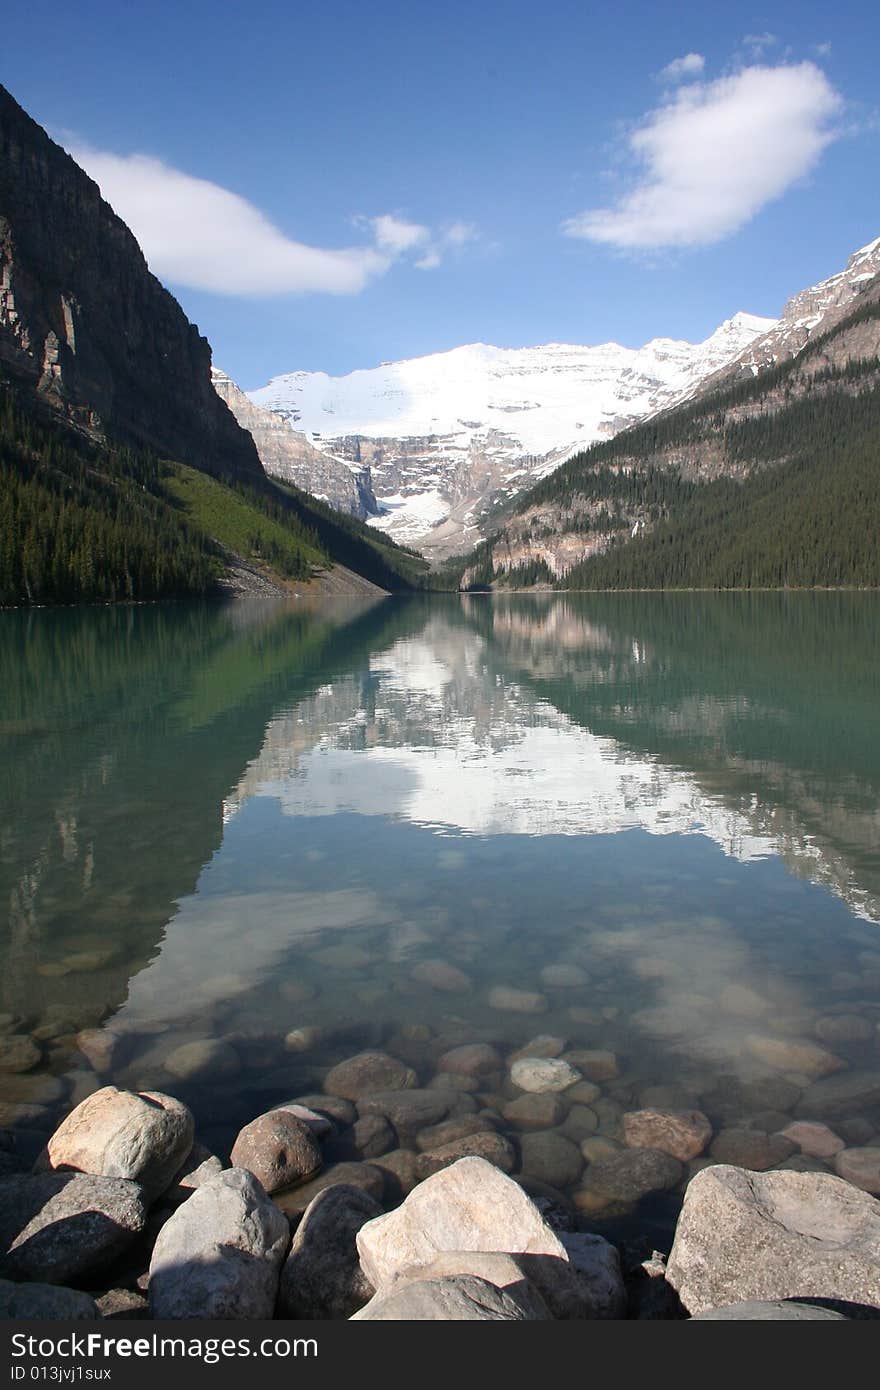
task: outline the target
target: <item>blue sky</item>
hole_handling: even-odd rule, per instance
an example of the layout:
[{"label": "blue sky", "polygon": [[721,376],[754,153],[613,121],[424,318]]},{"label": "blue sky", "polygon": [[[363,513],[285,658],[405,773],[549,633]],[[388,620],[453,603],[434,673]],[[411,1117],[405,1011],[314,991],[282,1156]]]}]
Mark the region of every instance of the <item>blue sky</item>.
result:
[{"label": "blue sky", "polygon": [[699,340],[738,309],[775,316],[789,294],[839,269],[850,252],[880,234],[880,19],[875,2],[659,5],[637,0],[612,6],[561,0],[430,4],[395,0],[228,4],[186,0],[129,5],[93,0],[46,8],[6,0],[0,79],[25,108],[88,167],[144,245],[150,264],[213,344],[215,360],[248,389],[298,368],[339,373],[478,340],[511,347],[552,341],[641,343],[657,335]]}]

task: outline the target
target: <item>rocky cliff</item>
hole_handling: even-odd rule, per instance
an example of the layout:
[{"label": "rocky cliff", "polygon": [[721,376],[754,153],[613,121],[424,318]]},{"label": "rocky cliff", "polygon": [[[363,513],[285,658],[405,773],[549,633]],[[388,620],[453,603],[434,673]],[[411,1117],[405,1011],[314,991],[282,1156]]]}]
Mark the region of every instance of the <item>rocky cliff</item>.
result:
[{"label": "rocky cliff", "polygon": [[172,296],[150,272],[134,236],[103,199],[97,185],[0,86],[0,371],[30,388],[44,402],[92,434],[143,447],[214,474],[259,482],[265,477],[252,439],[239,425],[211,386],[211,349]]},{"label": "rocky cliff", "polygon": [[343,461],[314,447],[303,432],[297,431],[280,415],[255,405],[226,373],[212,367],[212,379],[215,390],[232,412],[240,425],[250,433],[264,468],[271,476],[291,482],[337,509],[363,520],[380,512],[373,492],[369,468],[353,468]]}]

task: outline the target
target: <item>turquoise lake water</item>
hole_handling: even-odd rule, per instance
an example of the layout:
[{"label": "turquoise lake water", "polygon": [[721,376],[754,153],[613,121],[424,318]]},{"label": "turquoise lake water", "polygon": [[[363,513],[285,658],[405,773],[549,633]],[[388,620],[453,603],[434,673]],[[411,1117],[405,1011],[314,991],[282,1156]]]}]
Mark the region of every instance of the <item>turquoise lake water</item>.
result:
[{"label": "turquoise lake water", "polygon": [[[555,1035],[566,1049],[614,1052],[616,1075],[600,1079],[594,1133],[619,1145],[621,1113],[656,1103],[704,1108],[715,1126],[773,1132],[789,1118],[823,1119],[850,1145],[880,1144],[880,599],[870,594],[397,597],[368,604],[186,604],[0,614],[0,865],[3,1034],[38,1048],[23,1071],[20,1044],[0,1045],[0,1123],[38,1135],[99,1084],[171,1090],[192,1104],[204,1142],[226,1151],[239,1125],[278,1101],[319,1090],[328,1065],[369,1045],[406,1057],[426,1085],[449,1046],[482,1039],[509,1053],[538,1035]],[[186,1042],[226,1041],[197,1076],[177,1077],[165,1063]],[[76,1039],[88,1027],[112,1036],[97,1072]],[[514,1092],[500,1075],[479,1102],[498,1112]],[[525,992],[531,1013],[497,1007],[499,986]],[[592,1203],[597,1222],[624,1218],[626,1203]],[[680,1203],[679,1187],[651,1200],[662,1218]],[[590,1187],[588,1163],[568,1194]]]}]

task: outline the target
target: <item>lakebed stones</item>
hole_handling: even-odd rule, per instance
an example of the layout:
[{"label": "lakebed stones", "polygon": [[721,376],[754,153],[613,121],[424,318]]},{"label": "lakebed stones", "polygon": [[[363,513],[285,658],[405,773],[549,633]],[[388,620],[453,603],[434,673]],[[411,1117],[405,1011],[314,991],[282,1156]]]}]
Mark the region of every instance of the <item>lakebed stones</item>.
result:
[{"label": "lakebed stones", "polygon": [[38,1065],[42,1057],[42,1053],[39,1047],[28,1034],[6,1034],[0,1036],[0,1073],[19,1073],[28,1072]]},{"label": "lakebed stones", "polygon": [[481,1133],[494,1131],[496,1126],[488,1116],[478,1114],[462,1116],[446,1120],[422,1130],[416,1137],[416,1145],[421,1152],[430,1152],[447,1144]]},{"label": "lakebed stones", "polygon": [[473,982],[469,976],[448,962],[438,959],[421,961],[412,969],[411,976],[418,983],[425,984],[440,992],[459,993],[470,991],[473,987]]},{"label": "lakebed stones", "polygon": [[348,1318],[371,1298],[374,1290],[361,1269],[356,1244],[356,1235],[365,1222],[383,1213],[380,1204],[363,1189],[340,1184],[321,1191],[307,1207],[292,1242],[291,1249],[282,1269],[279,1287],[278,1312],[282,1317],[315,1319]]},{"label": "lakebed stones", "polygon": [[647,1108],[642,1110],[625,1113],[622,1118],[624,1141],[631,1148],[660,1150],[683,1162],[687,1162],[701,1154],[712,1135],[712,1126],[705,1114],[698,1110],[666,1110]]},{"label": "lakebed stones", "polygon": [[107,1086],[91,1094],[70,1113],[49,1140],[42,1165],[55,1170],[76,1170],[100,1176],[124,1178],[139,1183],[150,1201],[160,1196],[171,1183],[193,1146],[194,1122],[188,1107],[173,1097],[153,1092],[134,1093]]},{"label": "lakebed stones", "polygon": [[247,1170],[233,1168],[221,1173],[199,1188],[166,1222],[159,1233],[150,1264],[149,1296],[152,1315],[157,1318],[268,1319],[273,1316],[281,1266],[290,1243],[287,1219],[268,1198],[258,1180]]},{"label": "lakebed stones", "polygon": [[805,1120],[792,1122],[781,1129],[780,1133],[796,1145],[802,1153],[820,1159],[830,1159],[846,1147],[845,1142],[826,1125],[819,1122]]},{"label": "lakebed stones", "polygon": [[763,1171],[774,1167],[795,1154],[796,1146],[792,1140],[780,1133],[770,1135],[761,1130],[742,1127],[731,1127],[719,1131],[712,1143],[709,1151],[715,1163],[735,1166],[755,1171]]},{"label": "lakebed stones", "polygon": [[395,1320],[516,1321],[539,1320],[532,1304],[521,1301],[513,1291],[501,1289],[485,1280],[471,1275],[460,1275],[448,1278],[415,1280],[380,1292],[362,1309],[354,1315],[352,1320]]},{"label": "lakebed stones", "polygon": [[557,1189],[565,1189],[574,1185],[579,1179],[584,1166],[584,1159],[580,1149],[573,1141],[555,1130],[524,1133],[520,1139],[521,1173]]},{"label": "lakebed stones", "polygon": [[751,1034],[746,1037],[746,1047],[751,1054],[769,1067],[782,1072],[788,1072],[813,1079],[819,1079],[846,1068],[847,1063],[827,1049],[807,1039],[781,1038]]},{"label": "lakebed stones", "polygon": [[560,1058],[523,1057],[513,1062],[510,1069],[511,1081],[520,1089],[527,1092],[560,1092],[582,1080],[582,1074],[568,1062]]},{"label": "lakebed stones", "polygon": [[880,1147],[857,1147],[841,1150],[834,1159],[834,1167],[839,1176],[864,1191],[876,1195],[880,1195]]},{"label": "lakebed stones", "polygon": [[185,1043],[172,1050],[164,1059],[164,1067],[169,1074],[181,1081],[209,1080],[214,1083],[237,1075],[241,1069],[241,1061],[234,1047],[218,1039],[204,1039]]},{"label": "lakebed stones", "polygon": [[320,1171],[323,1161],[320,1144],[309,1126],[287,1110],[273,1110],[254,1119],[239,1132],[230,1154],[233,1168],[246,1169],[257,1177],[268,1194],[310,1179]]},{"label": "lakebed stones", "polygon": [[[378,1201],[382,1200],[385,1188],[384,1172],[374,1163],[353,1161],[336,1163],[314,1178],[293,1188],[273,1195],[274,1203],[290,1217],[292,1223],[297,1222],[310,1203],[320,1192],[337,1185],[343,1184],[359,1188]],[[377,1164],[383,1162],[385,1158],[376,1160]]]},{"label": "lakebed stones", "polygon": [[563,989],[575,989],[582,988],[589,983],[589,977],[586,971],[575,964],[562,962],[545,966],[540,971],[540,977],[542,984],[548,987]]},{"label": "lakebed stones", "polygon": [[22,1285],[0,1278],[0,1319],[16,1319],[20,1320],[41,1319],[87,1320],[96,1319],[101,1315],[94,1299],[84,1292],[59,1286],[34,1282]]},{"label": "lakebed stones", "polygon": [[619,1065],[617,1055],[611,1051],[600,1049],[582,1049],[568,1053],[567,1061],[578,1070],[587,1081],[595,1083],[617,1079],[619,1072]]},{"label": "lakebed stones", "polygon": [[739,1301],[798,1298],[836,1299],[880,1307],[880,1202],[833,1175],[784,1171],[756,1174],[726,1164],[706,1168],[689,1183],[668,1263],[667,1277],[691,1315]]},{"label": "lakebed stones", "polygon": [[855,1070],[843,1074],[830,1076],[814,1082],[804,1091],[796,1108],[796,1113],[807,1118],[824,1118],[842,1116],[861,1115],[880,1106],[880,1070]]},{"label": "lakebed stones", "polygon": [[[518,1130],[540,1130],[556,1128],[566,1118],[567,1108],[565,1101],[555,1092],[542,1092],[540,1093],[527,1093],[505,1104],[502,1110],[502,1116],[505,1122]],[[593,1130],[597,1126],[594,1121]]]},{"label": "lakebed stones", "polygon": [[305,1120],[315,1131],[318,1136],[322,1137],[317,1128],[311,1124],[307,1116],[298,1113],[296,1106],[303,1107],[319,1116],[323,1116],[332,1121],[333,1125],[342,1128],[353,1125],[358,1117],[358,1110],[352,1102],[344,1098],[326,1094],[310,1094],[297,1097],[293,1103],[284,1103],[273,1108],[288,1109],[299,1118]]},{"label": "lakebed stones", "polygon": [[438,1059],[437,1068],[438,1072],[473,1077],[479,1077],[499,1072],[503,1069],[503,1061],[496,1048],[486,1043],[474,1043],[456,1047],[446,1052]]},{"label": "lakebed stones", "polygon": [[548,1005],[546,997],[541,993],[508,986],[500,985],[489,990],[487,1000],[489,1007],[499,1011],[532,1014],[539,1014],[547,1011]]},{"label": "lakebed stones", "polygon": [[417,1087],[418,1079],[414,1070],[398,1059],[378,1051],[366,1051],[348,1058],[331,1068],[324,1080],[325,1091],[355,1102],[369,1093],[406,1090]]},{"label": "lakebed stones", "polygon": [[870,1041],[874,1035],[874,1026],[869,1019],[859,1015],[844,1014],[824,1016],[817,1021],[814,1028],[815,1035],[822,1041],[833,1046],[854,1042],[863,1042]]},{"label": "lakebed stones", "polygon": [[681,1182],[684,1172],[682,1164],[669,1154],[649,1149],[626,1149],[604,1158],[598,1158],[590,1163],[584,1178],[584,1189],[598,1201],[595,1209],[600,1210],[603,1204],[633,1204],[650,1193],[675,1187]]},{"label": "lakebed stones", "polygon": [[463,1158],[475,1156],[495,1166],[505,1173],[512,1173],[517,1163],[516,1153],[511,1142],[491,1128],[482,1132],[470,1134],[423,1153],[419,1166],[419,1172],[424,1179]]},{"label": "lakebed stones", "polygon": [[0,1277],[65,1285],[109,1264],[146,1228],[147,1212],[140,1186],[123,1179],[78,1173],[43,1173],[36,1175],[6,1177],[0,1184]]},{"label": "lakebed stones", "polygon": [[372,1092],[359,1098],[358,1107],[361,1114],[377,1114],[385,1117],[401,1137],[414,1136],[426,1128],[448,1118],[477,1113],[479,1104],[470,1093],[427,1088],[414,1090],[392,1090]]}]

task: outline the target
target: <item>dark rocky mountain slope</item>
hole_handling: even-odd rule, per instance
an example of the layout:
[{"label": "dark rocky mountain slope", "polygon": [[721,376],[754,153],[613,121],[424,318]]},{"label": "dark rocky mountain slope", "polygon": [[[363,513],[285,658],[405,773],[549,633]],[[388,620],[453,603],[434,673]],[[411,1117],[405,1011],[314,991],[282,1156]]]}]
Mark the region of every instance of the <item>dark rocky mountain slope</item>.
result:
[{"label": "dark rocky mountain slope", "polygon": [[99,188],[66,152],[0,86],[0,370],[96,438],[104,437],[181,461],[216,475],[259,483],[265,477],[253,442],[212,388],[210,347],[173,297],[150,272],[134,235],[102,198]]}]

